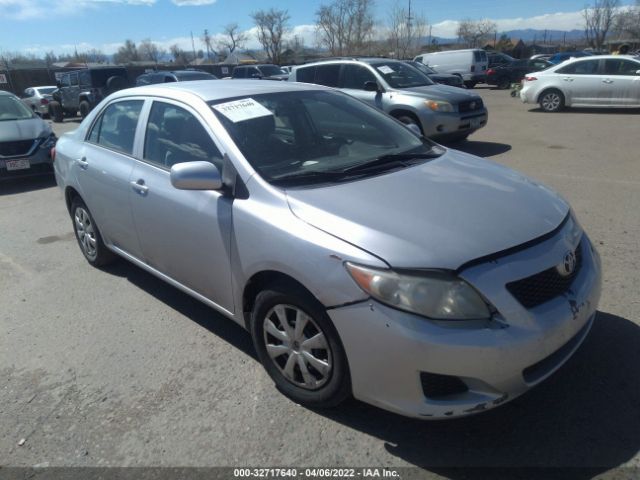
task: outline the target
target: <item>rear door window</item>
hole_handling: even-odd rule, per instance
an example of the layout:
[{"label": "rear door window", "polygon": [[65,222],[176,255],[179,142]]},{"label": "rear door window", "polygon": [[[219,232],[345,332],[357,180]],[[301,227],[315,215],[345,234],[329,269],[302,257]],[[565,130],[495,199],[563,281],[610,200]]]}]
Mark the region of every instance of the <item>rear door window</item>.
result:
[{"label": "rear door window", "polygon": [[562,68],[556,72],[562,74],[585,75],[594,75],[598,74],[598,70],[599,60],[587,60],[573,63]]},{"label": "rear door window", "polygon": [[112,103],[107,107],[94,124],[90,133],[87,139],[90,142],[125,154],[132,155],[137,125],[141,109],[143,104],[143,100],[131,100]]},{"label": "rear door window", "polygon": [[309,83],[314,83],[316,66],[312,67],[298,68],[296,71],[296,81],[300,82]]}]

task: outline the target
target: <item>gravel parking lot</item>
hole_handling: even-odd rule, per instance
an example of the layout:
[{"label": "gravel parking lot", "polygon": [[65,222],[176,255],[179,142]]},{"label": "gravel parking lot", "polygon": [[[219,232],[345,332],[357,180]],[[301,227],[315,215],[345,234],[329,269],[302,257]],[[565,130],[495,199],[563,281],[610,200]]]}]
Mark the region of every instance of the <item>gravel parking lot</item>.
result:
[{"label": "gravel parking lot", "polygon": [[[599,314],[591,334],[576,355],[552,378],[519,399],[482,415],[450,421],[423,422],[406,419],[352,400],[335,411],[312,411],[296,405],[278,392],[255,357],[249,334],[219,314],[123,260],[101,272],[89,266],[78,249],[61,193],[51,178],[28,179],[0,184],[0,428],[0,465],[103,466],[420,466],[426,474],[457,478],[483,478],[483,471],[463,467],[582,467],[571,471],[583,479],[621,467],[620,478],[640,472],[640,234],[640,111],[572,111],[547,115],[510,97],[508,92],[478,88],[490,111],[489,125],[458,147],[517,169],[552,186],[568,198],[603,258],[604,287]],[[53,125],[57,133],[75,128],[76,122]]]}]

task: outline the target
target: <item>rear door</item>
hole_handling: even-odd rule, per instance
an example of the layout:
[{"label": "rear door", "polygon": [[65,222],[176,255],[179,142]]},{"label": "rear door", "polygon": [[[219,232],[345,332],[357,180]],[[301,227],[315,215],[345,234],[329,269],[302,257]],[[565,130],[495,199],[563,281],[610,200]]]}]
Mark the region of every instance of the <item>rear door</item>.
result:
[{"label": "rear door", "polygon": [[142,255],[133,221],[129,195],[130,189],[129,180],[134,164],[133,155],[137,126],[144,100],[140,99],[127,99],[113,102],[106,107],[96,119],[92,125],[81,152],[74,165],[75,173],[82,191],[82,196],[101,229],[105,241],[138,258]]},{"label": "rear door", "polygon": [[217,191],[197,191],[179,190],[173,187],[170,181],[170,168],[176,163],[195,161],[208,161],[215,164],[222,173],[223,155],[213,139],[209,130],[196,112],[185,105],[171,100],[155,100],[151,105],[145,127],[145,141],[132,173],[129,191],[134,219],[145,263],[215,303],[231,313],[234,309],[231,282],[230,260],[233,199]]},{"label": "rear door", "polygon": [[604,70],[602,78],[603,87],[606,93],[605,97],[606,103],[615,106],[640,106],[640,62],[637,62],[622,58],[604,60]]}]

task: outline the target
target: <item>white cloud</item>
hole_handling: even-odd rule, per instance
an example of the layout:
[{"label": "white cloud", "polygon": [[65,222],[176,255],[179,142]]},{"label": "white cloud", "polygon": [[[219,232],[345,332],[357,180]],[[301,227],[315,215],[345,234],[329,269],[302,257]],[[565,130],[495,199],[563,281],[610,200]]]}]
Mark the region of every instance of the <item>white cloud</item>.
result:
[{"label": "white cloud", "polygon": [[51,18],[57,15],[70,15],[79,13],[83,10],[95,8],[105,4],[116,4],[146,6],[153,6],[158,0],[0,0],[0,18],[5,18],[13,20],[27,20],[41,18]]},{"label": "white cloud", "polygon": [[195,6],[210,5],[216,3],[217,0],[171,0],[173,1],[171,2],[180,7],[185,6]]},{"label": "white cloud", "polygon": [[[525,18],[524,17],[505,19],[491,19],[498,25],[498,31],[504,31],[525,29],[552,30],[566,30],[583,29],[583,20],[581,11],[575,12],[560,12]],[[446,20],[433,25],[432,31],[432,35],[442,37],[451,38],[455,38],[459,22],[454,20]]]}]

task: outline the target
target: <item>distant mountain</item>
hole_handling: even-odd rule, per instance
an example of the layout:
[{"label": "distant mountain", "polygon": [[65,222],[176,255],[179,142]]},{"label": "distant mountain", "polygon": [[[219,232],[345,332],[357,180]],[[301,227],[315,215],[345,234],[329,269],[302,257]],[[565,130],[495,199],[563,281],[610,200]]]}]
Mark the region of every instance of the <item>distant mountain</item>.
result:
[{"label": "distant mountain", "polygon": [[[509,38],[517,40],[521,39],[525,42],[548,43],[546,44],[578,41],[584,38],[584,31],[580,30],[563,31],[559,30],[548,30],[525,29],[521,30],[514,30],[498,32],[498,38],[504,34]],[[458,38],[433,37],[438,44],[443,45],[457,43]],[[428,43],[428,37],[424,37],[423,41]]]}]

